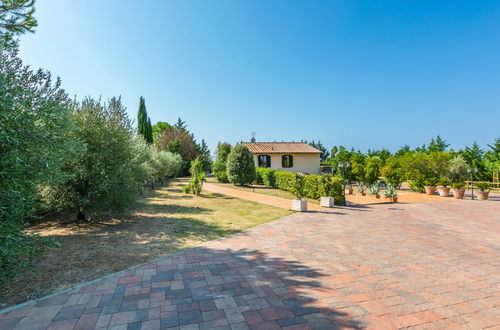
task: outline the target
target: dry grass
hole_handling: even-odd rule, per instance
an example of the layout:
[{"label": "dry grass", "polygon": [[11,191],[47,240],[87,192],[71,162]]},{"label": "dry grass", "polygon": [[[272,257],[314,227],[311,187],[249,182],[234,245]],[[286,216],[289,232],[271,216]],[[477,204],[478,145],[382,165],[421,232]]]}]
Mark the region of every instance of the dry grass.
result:
[{"label": "dry grass", "polygon": [[181,193],[182,180],[175,180],[167,187],[150,192],[133,206],[128,214],[100,223],[77,223],[67,222],[68,217],[62,217],[32,226],[28,231],[55,238],[62,246],[58,248],[51,248],[35,262],[37,272],[25,274],[1,288],[0,307],[4,307],[46,295],[147,261],[157,257],[173,253],[182,249],[199,245],[204,242],[228,235],[289,215],[290,211],[222,195],[207,193],[203,193],[197,197]]}]

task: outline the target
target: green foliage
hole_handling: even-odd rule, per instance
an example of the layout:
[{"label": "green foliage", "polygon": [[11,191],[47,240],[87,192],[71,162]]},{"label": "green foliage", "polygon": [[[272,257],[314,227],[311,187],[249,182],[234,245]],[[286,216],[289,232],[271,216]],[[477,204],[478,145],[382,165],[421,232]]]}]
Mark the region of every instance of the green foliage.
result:
[{"label": "green foliage", "polygon": [[466,163],[468,168],[474,169],[474,180],[478,179],[481,180],[488,180],[491,178],[491,174],[486,167],[485,160],[485,154],[484,150],[480,148],[478,144],[474,142],[471,147],[467,147],[458,153],[462,156]]},{"label": "green foliage", "polygon": [[276,187],[276,181],[275,172],[277,171],[269,168],[263,168],[257,167],[256,169],[256,173],[258,178],[257,180],[259,184],[262,184],[274,187]]},{"label": "green foliage", "polygon": [[356,163],[352,163],[352,172],[353,178],[357,181],[364,181],[366,175],[365,166],[364,164],[355,162]]},{"label": "green foliage", "polygon": [[306,196],[305,185],[306,176],[295,173],[293,175],[293,180],[291,186],[289,190],[297,199],[301,199],[305,197]]},{"label": "green foliage", "polygon": [[320,181],[319,182],[320,176],[318,175],[306,175],[301,178],[302,182],[302,186],[304,195],[308,198],[315,199],[319,199],[320,197],[319,187]]},{"label": "green foliage", "polygon": [[427,148],[428,152],[432,153],[433,152],[443,152],[447,150],[450,145],[447,142],[447,141],[441,138],[440,135],[437,135],[436,139],[432,138]]},{"label": "green foliage", "polygon": [[190,183],[186,186],[183,187],[183,191],[187,193],[191,193],[197,196],[201,193],[205,176],[205,173],[203,168],[203,164],[200,158],[198,157],[192,161],[190,169],[191,177]]},{"label": "green foliage", "polygon": [[73,105],[73,116],[79,129],[71,134],[74,138],[84,142],[87,146],[87,150],[68,161],[65,168],[72,176],[61,184],[49,187],[46,197],[51,203],[56,205],[60,208],[73,208],[79,211],[78,220],[86,220],[100,217],[105,212],[114,212],[122,209],[133,201],[142,184],[147,178],[141,161],[137,156],[137,145],[134,140],[133,130],[125,109],[119,98],[112,98],[106,105],[87,97],[83,102]]},{"label": "green foliage", "polygon": [[153,143],[153,132],[150,119],[148,116],[145,104],[145,100],[141,95],[140,100],[138,114],[138,124],[137,131],[138,135],[142,136],[146,142],[150,144]]},{"label": "green foliage", "polygon": [[318,177],[318,187],[317,185],[318,190],[317,197],[333,197],[336,204],[341,204],[343,198],[342,193],[342,181],[340,177],[333,175],[329,174],[325,174]]},{"label": "green foliage", "polygon": [[385,189],[385,191],[384,196],[388,198],[396,198],[398,195],[397,191],[395,187],[391,185],[387,185]]},{"label": "green foliage", "polygon": [[33,0],[2,0],[0,3],[0,49],[5,48],[15,47],[14,37],[28,32],[34,32],[34,28],[37,26],[37,22],[33,15],[35,11],[34,5],[35,1]]},{"label": "green foliage", "polygon": [[229,155],[231,151],[231,145],[225,142],[223,143],[219,142],[217,146],[217,151],[216,160],[212,166],[213,175],[216,177],[219,182],[229,182],[227,175],[227,160]]},{"label": "green foliage", "polygon": [[58,78],[54,83],[50,73],[40,70],[35,72],[24,66],[18,55],[17,47],[1,49],[0,64],[0,238],[0,281],[7,277],[11,277],[28,266],[32,257],[41,250],[43,243],[48,240],[22,233],[24,221],[35,216],[37,211],[48,206],[41,201],[39,192],[42,186],[53,185],[66,180],[70,176],[62,170],[65,162],[84,150],[84,144],[70,136],[76,129],[69,110],[70,101],[61,86]]},{"label": "green foliage", "polygon": [[380,181],[377,181],[373,183],[370,185],[369,191],[370,189],[370,194],[375,196],[379,195],[382,188]]},{"label": "green foliage", "polygon": [[275,184],[277,188],[282,190],[289,191],[291,188],[294,181],[294,173],[279,170],[275,170]]},{"label": "green foliage", "polygon": [[229,181],[235,184],[239,184],[241,185],[248,184],[254,181],[255,177],[255,166],[252,154],[248,148],[245,144],[237,144],[231,151],[228,157],[227,164],[227,176]]},{"label": "green foliage", "polygon": [[487,182],[476,182],[474,183],[477,188],[481,190],[479,191],[489,191],[490,189],[490,184]]},{"label": "green foliage", "polygon": [[467,177],[467,164],[463,158],[463,157],[459,155],[454,157],[449,161],[448,166],[448,175],[451,181],[454,182],[460,182],[464,181]]},{"label": "green foliage", "polygon": [[451,184],[451,180],[449,178],[445,177],[441,177],[439,180],[438,184],[445,188]]},{"label": "green foliage", "polygon": [[172,126],[166,122],[160,122],[162,121],[158,122],[152,126],[152,132],[153,142],[154,144],[158,144],[161,136],[165,130],[172,128]]},{"label": "green foliage", "polygon": [[365,170],[365,180],[363,180],[369,184],[372,184],[376,182],[379,178],[381,169],[383,164],[382,160],[376,156],[375,156],[368,159],[367,162]]},{"label": "green foliage", "polygon": [[439,181],[439,178],[435,177],[429,177],[425,179],[424,182],[426,186],[431,186],[433,187],[437,185]]},{"label": "green foliage", "polygon": [[204,139],[202,139],[201,144],[197,145],[197,153],[200,160],[201,161],[204,172],[209,172],[211,171],[212,161],[209,148]]},{"label": "green foliage", "polygon": [[465,187],[465,183],[463,182],[454,182],[451,184],[452,188],[457,189],[463,189]]},{"label": "green foliage", "polygon": [[386,182],[396,187],[400,187],[402,183],[405,179],[405,173],[400,163],[399,157],[394,156],[388,158],[385,163],[384,167],[381,169],[380,173],[384,178]]},{"label": "green foliage", "polygon": [[425,183],[423,179],[418,178],[414,178],[409,184],[409,187],[412,191],[417,192],[424,192]]}]

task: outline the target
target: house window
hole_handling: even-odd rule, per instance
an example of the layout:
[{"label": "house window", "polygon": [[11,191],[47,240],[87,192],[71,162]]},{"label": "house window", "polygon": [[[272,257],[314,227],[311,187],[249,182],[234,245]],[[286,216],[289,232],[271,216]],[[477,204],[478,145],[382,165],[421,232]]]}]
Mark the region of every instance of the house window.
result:
[{"label": "house window", "polygon": [[291,155],[283,155],[282,158],[282,167],[285,168],[292,168],[293,166],[293,156]]},{"label": "house window", "polygon": [[271,167],[271,157],[268,155],[259,155],[258,158],[258,166],[261,167],[266,168]]}]

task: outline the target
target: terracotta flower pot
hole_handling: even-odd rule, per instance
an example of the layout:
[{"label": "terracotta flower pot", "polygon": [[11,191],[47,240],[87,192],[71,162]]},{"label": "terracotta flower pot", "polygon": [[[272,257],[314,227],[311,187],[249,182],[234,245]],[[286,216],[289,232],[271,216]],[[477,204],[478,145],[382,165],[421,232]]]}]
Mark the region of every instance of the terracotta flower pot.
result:
[{"label": "terracotta flower pot", "polygon": [[456,188],[452,189],[453,197],[456,199],[463,199],[465,193],[465,189],[464,188],[458,189],[454,189]]},{"label": "terracotta flower pot", "polygon": [[353,189],[348,189],[348,194],[351,195],[353,194]]},{"label": "terracotta flower pot", "polygon": [[478,199],[483,200],[487,200],[489,195],[489,191],[479,191],[477,192],[478,198]]},{"label": "terracotta flower pot", "polygon": [[375,195],[376,200],[377,199],[380,199],[380,195]]},{"label": "terracotta flower pot", "polygon": [[398,197],[393,197],[395,198],[389,198],[392,203],[397,203]]},{"label": "terracotta flower pot", "polygon": [[434,195],[436,188],[435,186],[425,186],[425,191],[427,195]]},{"label": "terracotta flower pot", "polygon": [[366,196],[366,193],[364,192],[360,194],[363,196]]},{"label": "terracotta flower pot", "polygon": [[438,190],[440,196],[443,197],[449,197],[449,193],[450,189],[449,187],[439,187]]}]

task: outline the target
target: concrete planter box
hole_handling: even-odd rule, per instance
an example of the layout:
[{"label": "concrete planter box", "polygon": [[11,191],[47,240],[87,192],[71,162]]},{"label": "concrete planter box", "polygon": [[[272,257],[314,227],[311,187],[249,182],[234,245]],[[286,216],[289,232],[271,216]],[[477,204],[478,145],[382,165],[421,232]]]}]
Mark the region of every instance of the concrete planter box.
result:
[{"label": "concrete planter box", "polygon": [[292,206],[291,208],[292,210],[302,212],[307,211],[307,200],[303,199],[293,199],[292,202]]},{"label": "concrete planter box", "polygon": [[320,206],[323,207],[331,208],[334,207],[334,198],[332,197],[321,197],[320,202]]}]

